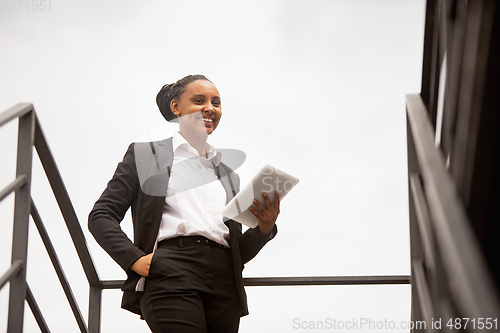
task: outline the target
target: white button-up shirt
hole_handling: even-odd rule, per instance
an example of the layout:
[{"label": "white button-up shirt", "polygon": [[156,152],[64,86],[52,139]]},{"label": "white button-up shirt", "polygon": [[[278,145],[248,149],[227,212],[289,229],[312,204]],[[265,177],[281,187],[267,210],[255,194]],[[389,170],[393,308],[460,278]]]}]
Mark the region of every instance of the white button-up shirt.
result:
[{"label": "white button-up shirt", "polygon": [[173,144],[174,156],[158,238],[159,241],[180,236],[200,235],[223,245],[229,248],[229,230],[223,222],[222,211],[226,204],[226,192],[217,176],[214,166],[220,164],[220,154],[207,141],[206,148],[207,158],[202,157],[184,138],[180,133],[176,132],[173,137]]}]

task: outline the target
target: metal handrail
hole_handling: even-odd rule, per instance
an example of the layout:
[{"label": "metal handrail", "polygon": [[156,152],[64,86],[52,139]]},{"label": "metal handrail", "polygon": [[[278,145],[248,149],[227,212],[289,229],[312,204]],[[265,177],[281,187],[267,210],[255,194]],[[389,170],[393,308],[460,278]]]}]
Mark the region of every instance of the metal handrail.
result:
[{"label": "metal handrail", "polygon": [[12,120],[20,118],[30,112],[34,110],[33,105],[28,103],[20,103],[10,108],[1,114],[0,115],[0,127],[9,122]]},{"label": "metal handrail", "polygon": [[[26,282],[25,271],[27,240],[27,217],[32,216],[69,303],[81,332],[100,333],[101,303],[102,289],[120,289],[124,281],[118,280],[101,281],[99,277],[85,240],[83,232],[63,181],[44,135],[32,104],[21,103],[0,114],[0,127],[15,118],[20,118],[18,154],[18,169],[20,164],[26,168],[18,172],[16,179],[0,192],[0,201],[14,191],[16,195],[15,211],[29,213],[24,215],[23,228],[14,235],[12,267],[0,278],[0,288],[10,281],[11,285],[11,297],[9,301],[9,333],[22,333],[22,327],[25,299],[28,303],[42,332],[50,332],[32,293]],[[85,322],[44,225],[30,194],[31,179],[32,147],[35,147],[67,227],[90,286],[88,328]],[[410,276],[403,275],[399,276],[347,276],[289,277],[262,277],[244,278],[244,286],[301,286],[324,285],[363,285],[386,284],[410,284]],[[18,225],[21,218],[14,214],[14,229]],[[20,163],[20,153],[30,163]],[[16,294],[12,292],[16,280],[18,282]],[[22,192],[23,196],[18,196],[18,192]],[[15,259],[17,255],[21,260]],[[16,279],[21,273],[22,277]]]},{"label": "metal handrail", "polygon": [[419,94],[407,95],[407,112],[415,147],[417,157],[424,184],[424,190],[429,211],[433,222],[435,237],[440,246],[443,264],[449,278],[452,294],[461,312],[472,318],[479,318],[483,317],[496,318],[500,312],[500,306],[495,294],[496,289],[490,277],[478,243],[472,236],[473,232],[453,181],[446,169],[444,157],[434,144],[434,138],[432,126],[425,106]]},{"label": "metal handrail", "polygon": [[15,190],[14,207],[14,221],[13,228],[11,260],[12,264],[19,260],[23,263],[24,269],[18,273],[17,278],[10,280],[9,306],[8,325],[7,329],[9,333],[14,332],[22,332],[23,326],[24,310],[24,306],[26,295],[26,267],[28,244],[29,215],[30,211],[29,199],[31,190],[31,179],[33,155],[34,131],[34,127],[35,119],[32,105],[26,104],[20,104],[8,110],[0,116],[0,124],[4,124],[18,116],[18,137],[16,167],[16,178],[25,177],[26,182]]},{"label": "metal handrail", "polygon": [[[24,311],[24,300],[26,299],[32,310],[42,332],[48,331],[47,326],[30,290],[25,280],[25,269],[19,269],[25,267],[27,256],[27,218],[31,215],[40,234],[67,298],[81,332],[90,332],[86,324],[57,257],[55,250],[43,225],[42,221],[30,196],[32,153],[32,147],[35,147],[65,222],[91,288],[100,287],[100,280],[89,252],[84,235],[74,209],[59,172],[53,156],[49,148],[32,104],[21,103],[0,114],[0,126],[19,117],[18,161],[18,170],[16,179],[0,192],[0,201],[11,193],[16,192],[15,214],[14,218],[13,261],[11,268],[2,277],[2,288],[7,281],[11,281],[11,290],[9,304],[9,315],[8,332],[22,332],[22,326]],[[89,314],[89,322],[100,321],[100,314],[92,310]],[[89,303],[90,308],[100,308],[100,304]],[[18,197],[18,191],[23,191],[24,197]],[[20,215],[19,211],[23,212],[22,221],[16,215]],[[25,154],[22,162],[19,157],[21,153]],[[14,279],[21,271],[22,277]],[[20,230],[16,234],[16,228]]]},{"label": "metal handrail", "polygon": [[0,279],[0,288],[1,288],[8,282],[15,277],[18,273],[22,271],[24,267],[24,263],[23,262],[18,260],[18,261],[13,262],[10,268],[4,273]]},{"label": "metal handrail", "polygon": [[46,322],[36,301],[27,283],[26,285],[27,292],[26,299],[26,300],[38,325],[42,333],[50,333],[50,331]]},{"label": "metal handrail", "polygon": [[77,302],[65,274],[58,257],[55,249],[51,242],[48,234],[33,200],[31,200],[31,215],[44,245],[55,270],[61,285],[69,303],[74,316],[81,331],[86,333],[88,330],[87,326],[84,320]]},{"label": "metal handrail", "polygon": [[[326,285],[363,285],[402,284],[410,284],[411,277],[408,275],[401,275],[387,276],[384,275],[380,276],[317,276],[295,277],[253,277],[243,278],[244,286],[303,286]],[[103,289],[120,289],[125,281],[123,280],[105,280],[100,282]]]},{"label": "metal handrail", "polygon": [[14,192],[21,187],[27,182],[27,177],[24,175],[22,175],[18,177],[0,192],[0,201],[1,201],[11,193]]}]

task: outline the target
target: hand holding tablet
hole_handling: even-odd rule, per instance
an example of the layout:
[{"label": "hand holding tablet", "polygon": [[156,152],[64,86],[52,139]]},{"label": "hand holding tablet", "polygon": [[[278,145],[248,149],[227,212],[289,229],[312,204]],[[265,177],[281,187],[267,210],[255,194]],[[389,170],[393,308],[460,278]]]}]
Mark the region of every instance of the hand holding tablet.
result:
[{"label": "hand holding tablet", "polygon": [[[252,207],[256,211],[261,211],[268,206],[265,201],[268,201],[274,205],[275,197],[275,191],[278,192],[279,201],[281,201],[295,186],[300,180],[267,164],[252,180],[252,182],[247,185],[229,202],[222,212],[223,216],[232,219],[249,227],[254,228],[258,225],[259,218],[247,208]],[[264,192],[268,198],[263,197]],[[258,201],[254,203],[254,198]]]},{"label": "hand holding tablet", "polygon": [[252,201],[256,208],[252,206],[248,208],[254,215],[258,220],[259,231],[262,236],[268,236],[272,231],[280,211],[279,205],[280,203],[279,195],[278,191],[274,191],[274,201],[272,204],[266,193],[261,193],[266,205],[265,207],[260,204],[256,198]]}]

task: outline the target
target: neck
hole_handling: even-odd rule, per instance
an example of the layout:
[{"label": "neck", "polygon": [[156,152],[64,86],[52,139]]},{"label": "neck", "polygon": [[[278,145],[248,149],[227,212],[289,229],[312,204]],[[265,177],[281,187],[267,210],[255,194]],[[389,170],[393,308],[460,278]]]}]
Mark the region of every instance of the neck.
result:
[{"label": "neck", "polygon": [[205,135],[201,135],[197,133],[194,133],[190,131],[184,131],[180,128],[179,132],[190,145],[198,151],[199,155],[205,157],[206,153],[205,151],[206,141],[208,136],[205,132]]}]

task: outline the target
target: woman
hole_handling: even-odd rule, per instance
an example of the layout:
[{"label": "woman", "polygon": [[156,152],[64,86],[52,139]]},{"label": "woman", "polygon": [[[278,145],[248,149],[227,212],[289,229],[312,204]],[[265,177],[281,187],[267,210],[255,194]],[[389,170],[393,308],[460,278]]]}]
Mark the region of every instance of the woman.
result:
[{"label": "woman", "polygon": [[[179,121],[179,130],[171,138],[157,142],[131,144],[109,183],[89,215],[89,229],[97,241],[126,272],[128,277],[122,288],[124,294],[121,307],[142,315],[153,332],[238,332],[239,318],[248,313],[242,277],[243,265],[254,257],[266,243],[277,234],[275,223],[279,213],[279,195],[275,192],[274,205],[264,193],[265,208],[254,199],[255,206],[249,209],[259,219],[258,226],[242,234],[240,224],[222,217],[221,210],[239,190],[239,177],[220,160],[221,156],[206,140],[217,127],[222,116],[220,95],[213,83],[201,75],[190,75],[162,88],[156,97],[159,108],[166,121]],[[125,235],[119,225],[130,206],[134,228],[134,243]]]}]

